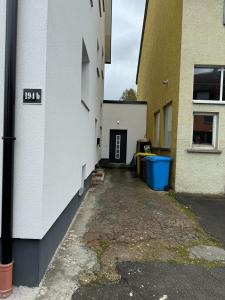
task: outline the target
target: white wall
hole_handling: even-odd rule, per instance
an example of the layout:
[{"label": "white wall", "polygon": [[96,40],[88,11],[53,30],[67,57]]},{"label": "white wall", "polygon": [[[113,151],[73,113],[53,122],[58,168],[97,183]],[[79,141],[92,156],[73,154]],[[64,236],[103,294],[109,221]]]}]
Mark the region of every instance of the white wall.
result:
[{"label": "white wall", "polygon": [[[18,2],[18,35],[17,60],[16,108],[15,133],[16,138],[15,145],[14,191],[14,214],[13,233],[15,238],[37,238],[40,236],[41,222],[42,190],[43,161],[44,149],[44,120],[45,106],[23,105],[23,88],[41,88],[45,91],[46,50],[47,22],[47,0],[42,0],[38,1],[34,0],[24,0]],[[0,133],[2,137],[3,131],[4,83],[5,38],[6,0],[0,2],[0,104]],[[2,170],[2,143],[0,143],[0,170]],[[42,97],[45,98],[45,92]],[[2,176],[2,172],[0,172],[0,177]],[[0,185],[0,191],[2,190]]]},{"label": "white wall", "polygon": [[[97,144],[101,123],[101,114],[100,105],[103,99],[103,82],[102,78],[98,78],[96,68],[98,66],[100,70],[104,70],[104,57],[102,57],[102,46],[104,43],[104,18],[99,16],[98,2],[94,0],[94,7],[92,8],[89,1],[78,0],[80,1],[67,0],[65,5],[65,0],[49,0],[48,23],[47,64],[46,89],[45,140],[43,201],[42,211],[43,215],[43,224],[42,233],[45,234],[49,228],[69,203],[81,187],[82,166],[86,164],[86,179],[94,169],[96,163],[100,160]],[[87,103],[91,111],[89,113],[81,103],[81,96],[82,38],[85,42],[90,62],[90,75],[89,98]],[[100,46],[99,54],[97,53],[97,38]],[[97,127],[95,133],[95,119],[97,119]]]},{"label": "white wall", "polygon": [[[102,120],[101,102],[103,101],[103,80],[97,77],[96,66],[104,71],[104,57],[97,55],[97,37],[101,48],[104,43],[104,13],[101,19],[99,15],[98,2],[94,0],[94,7],[91,8],[90,1],[76,0],[25,0],[19,1],[18,30],[17,80],[16,95],[16,125],[14,195],[14,238],[41,239],[47,232],[82,186],[82,166],[86,163],[86,179],[90,174],[100,159],[100,151],[97,146],[97,138],[100,134],[100,128]],[[82,38],[85,41],[91,63],[89,113],[81,103],[81,66]],[[0,131],[2,135],[4,88],[5,24],[6,0],[1,0],[0,6]],[[23,88],[42,88],[42,105],[23,105]],[[95,133],[95,119],[98,120]],[[0,159],[0,170],[2,169],[2,159]],[[2,145],[0,151],[0,158],[2,157]]]},{"label": "white wall", "polygon": [[[184,2],[183,13],[182,53],[181,58],[181,68],[180,91],[178,126],[177,149],[176,180],[176,192],[203,193],[217,194],[225,192],[225,105],[195,104],[192,103],[193,97],[193,87],[194,65],[212,65],[225,66],[225,27],[223,24],[223,16],[224,0],[189,0]],[[193,116],[193,112],[215,112],[219,114],[218,143],[218,149],[222,151],[222,154],[187,153],[187,149],[191,148],[192,142]]]},{"label": "white wall", "polygon": [[[146,133],[146,124],[147,104],[118,104],[112,103],[114,104],[103,103],[103,130],[102,153],[102,159],[109,159],[109,152],[110,130],[112,129],[117,130],[115,129],[128,130],[127,141],[127,159],[126,163],[129,164],[133,157],[134,153],[136,153],[136,146],[137,140],[144,138]],[[116,122],[119,121],[119,124]]]}]

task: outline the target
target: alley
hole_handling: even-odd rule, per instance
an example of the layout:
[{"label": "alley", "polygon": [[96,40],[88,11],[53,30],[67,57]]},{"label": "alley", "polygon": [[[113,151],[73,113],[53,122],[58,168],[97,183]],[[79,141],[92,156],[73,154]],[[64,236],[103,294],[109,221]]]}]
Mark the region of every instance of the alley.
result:
[{"label": "alley", "polygon": [[[56,299],[69,299],[74,292],[73,299],[111,299],[159,299],[165,295],[168,299],[194,299],[195,292],[191,292],[205,277],[204,284],[197,299],[206,299],[207,286],[218,286],[215,297],[211,294],[210,299],[221,299],[225,293],[222,282],[225,277],[225,271],[222,263],[212,262],[190,258],[189,249],[194,246],[199,245],[220,246],[219,242],[207,235],[197,222],[194,215],[185,207],[177,202],[173,193],[158,193],[150,190],[142,180],[133,177],[129,170],[119,169],[106,170],[104,183],[93,187],[89,192],[66,238],[48,271],[37,299]],[[193,274],[198,274],[198,281],[193,281]],[[187,295],[193,295],[193,298],[188,298]]]}]

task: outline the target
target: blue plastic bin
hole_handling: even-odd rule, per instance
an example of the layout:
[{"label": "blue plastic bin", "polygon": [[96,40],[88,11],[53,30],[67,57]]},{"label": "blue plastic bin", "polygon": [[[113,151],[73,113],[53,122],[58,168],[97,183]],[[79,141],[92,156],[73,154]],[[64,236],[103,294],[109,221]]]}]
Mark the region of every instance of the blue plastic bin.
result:
[{"label": "blue plastic bin", "polygon": [[150,156],[152,157],[147,157],[145,158],[146,162],[147,184],[150,188],[151,188],[156,191],[163,191],[167,189],[168,189],[169,184],[170,170],[172,159],[171,157],[163,156]]}]

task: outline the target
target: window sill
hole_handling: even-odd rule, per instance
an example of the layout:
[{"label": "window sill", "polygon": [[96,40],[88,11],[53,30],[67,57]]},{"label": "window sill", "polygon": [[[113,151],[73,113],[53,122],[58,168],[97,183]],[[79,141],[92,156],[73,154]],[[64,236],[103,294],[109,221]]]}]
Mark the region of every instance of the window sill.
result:
[{"label": "window sill", "polygon": [[192,100],[192,103],[195,104],[212,104],[221,105],[225,105],[225,101],[220,101],[206,100]]},{"label": "window sill", "polygon": [[198,153],[213,154],[221,154],[222,152],[221,150],[213,149],[204,149],[200,148],[202,149],[195,148],[194,148],[187,149],[187,152],[190,153]]},{"label": "window sill", "polygon": [[90,108],[88,106],[83,99],[82,101],[81,99],[81,103],[88,112],[90,112]]}]

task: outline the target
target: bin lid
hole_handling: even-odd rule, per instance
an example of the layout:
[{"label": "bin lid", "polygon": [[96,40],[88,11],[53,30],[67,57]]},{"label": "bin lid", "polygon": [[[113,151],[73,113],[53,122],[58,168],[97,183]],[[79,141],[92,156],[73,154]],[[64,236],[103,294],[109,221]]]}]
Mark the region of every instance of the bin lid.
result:
[{"label": "bin lid", "polygon": [[172,161],[173,159],[171,157],[167,156],[150,156],[143,158],[147,161],[155,161],[153,162],[162,161]]}]

